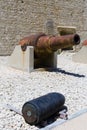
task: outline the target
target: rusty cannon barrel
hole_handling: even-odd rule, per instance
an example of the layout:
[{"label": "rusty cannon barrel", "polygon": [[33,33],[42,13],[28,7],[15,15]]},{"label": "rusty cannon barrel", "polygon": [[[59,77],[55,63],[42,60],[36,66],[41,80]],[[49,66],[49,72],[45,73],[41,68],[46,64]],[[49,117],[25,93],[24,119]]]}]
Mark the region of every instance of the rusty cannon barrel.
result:
[{"label": "rusty cannon barrel", "polygon": [[64,104],[65,102],[65,98],[62,94],[54,92],[53,93],[49,93],[45,95],[29,101],[24,104],[22,108],[22,110],[23,116],[26,122],[27,123],[31,125],[36,125],[40,123],[42,121],[49,119],[50,117],[54,117],[52,116],[56,114],[55,113],[59,112],[61,108]]},{"label": "rusty cannon barrel", "polygon": [[33,46],[37,49],[47,51],[49,51],[47,52],[51,51],[53,52],[59,50],[57,49],[62,49],[68,47],[70,47],[74,45],[78,45],[80,42],[80,36],[77,34],[68,35],[60,36],[47,36],[47,35],[43,33],[40,33],[35,35],[31,35],[28,37],[26,37],[21,40],[20,40],[19,44],[21,45],[23,51],[25,51],[28,45],[29,46]]}]

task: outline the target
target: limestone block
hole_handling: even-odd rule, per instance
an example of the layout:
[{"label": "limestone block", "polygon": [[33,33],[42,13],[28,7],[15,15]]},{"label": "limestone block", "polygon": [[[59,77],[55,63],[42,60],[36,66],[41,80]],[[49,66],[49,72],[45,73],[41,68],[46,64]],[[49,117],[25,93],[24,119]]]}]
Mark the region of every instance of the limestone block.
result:
[{"label": "limestone block", "polygon": [[10,66],[16,68],[16,69],[20,69],[24,71],[31,72],[34,68],[34,48],[30,46],[28,46],[26,51],[24,53],[21,49],[21,46],[19,45],[17,45],[14,50],[12,54],[9,58],[8,61]]},{"label": "limestone block", "polygon": [[72,60],[75,62],[87,64],[87,46],[83,46],[80,50],[80,51],[77,52],[77,53],[73,55]]},{"label": "limestone block", "polygon": [[58,26],[57,29],[60,35],[65,35],[72,34],[76,33],[76,27],[72,26]]},{"label": "limestone block", "polygon": [[54,60],[53,61],[54,63],[53,67],[56,68],[57,68],[57,52],[54,52]]}]

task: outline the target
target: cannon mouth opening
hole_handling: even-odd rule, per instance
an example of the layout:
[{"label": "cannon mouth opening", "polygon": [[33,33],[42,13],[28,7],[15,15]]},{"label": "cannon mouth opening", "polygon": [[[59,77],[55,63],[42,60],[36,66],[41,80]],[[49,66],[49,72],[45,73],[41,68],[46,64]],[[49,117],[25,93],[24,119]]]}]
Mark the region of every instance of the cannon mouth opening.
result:
[{"label": "cannon mouth opening", "polygon": [[78,45],[80,42],[80,36],[77,34],[75,34],[74,39],[75,45]]}]

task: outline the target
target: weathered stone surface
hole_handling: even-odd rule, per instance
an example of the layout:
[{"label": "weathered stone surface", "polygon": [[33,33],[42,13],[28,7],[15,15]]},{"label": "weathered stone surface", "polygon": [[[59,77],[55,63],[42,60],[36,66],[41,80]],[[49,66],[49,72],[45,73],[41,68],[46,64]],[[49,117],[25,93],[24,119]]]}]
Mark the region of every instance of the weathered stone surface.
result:
[{"label": "weathered stone surface", "polygon": [[75,62],[80,63],[87,64],[87,46],[83,46],[78,52],[73,55],[72,60]]},{"label": "weathered stone surface", "polygon": [[67,35],[76,33],[76,27],[70,26],[58,26],[57,29],[60,35]]},{"label": "weathered stone surface", "polygon": [[33,47],[29,47],[29,45],[26,50],[26,51],[23,52],[21,49],[20,45],[17,45],[14,50],[11,56],[8,58],[8,62],[9,66],[13,67],[14,68],[19,69],[23,71],[29,72],[33,71],[34,67],[34,48]]},{"label": "weathered stone surface", "polygon": [[[57,34],[57,26],[75,26],[77,29],[77,33],[78,31],[81,35],[81,39],[85,39],[87,35],[87,12],[87,0],[83,1],[83,0],[60,0],[37,0],[0,0],[0,32],[1,30],[0,37],[0,55],[4,55],[11,54],[16,43],[17,45],[19,41],[19,40],[25,36],[26,36],[32,33],[41,32],[49,33],[50,34]],[[49,23],[49,20],[51,24],[50,25],[46,24]]]}]

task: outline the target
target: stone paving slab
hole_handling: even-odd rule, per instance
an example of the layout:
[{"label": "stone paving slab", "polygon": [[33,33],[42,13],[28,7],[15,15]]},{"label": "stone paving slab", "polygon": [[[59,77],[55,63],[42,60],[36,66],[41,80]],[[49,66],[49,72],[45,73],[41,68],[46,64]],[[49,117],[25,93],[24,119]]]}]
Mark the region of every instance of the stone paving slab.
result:
[{"label": "stone paving slab", "polygon": [[78,117],[68,121],[68,122],[63,123],[63,124],[52,129],[53,130],[87,130],[87,113],[84,114]]},{"label": "stone paving slab", "polygon": [[76,113],[70,117],[69,118],[68,120],[61,120],[57,121],[50,125],[42,129],[43,130],[87,130],[87,109],[83,109],[85,110],[82,110]]}]

